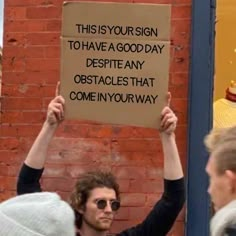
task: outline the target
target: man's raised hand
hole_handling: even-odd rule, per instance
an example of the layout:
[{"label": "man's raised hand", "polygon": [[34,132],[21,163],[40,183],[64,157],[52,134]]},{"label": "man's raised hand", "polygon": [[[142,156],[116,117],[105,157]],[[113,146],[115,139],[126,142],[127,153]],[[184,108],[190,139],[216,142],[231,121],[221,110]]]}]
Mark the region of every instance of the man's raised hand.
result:
[{"label": "man's raised hand", "polygon": [[60,82],[58,82],[57,85],[55,94],[55,98],[52,100],[51,101],[48,106],[46,122],[53,126],[54,125],[59,125],[64,119],[64,106],[65,102],[64,98],[60,95],[59,94],[60,86]]}]

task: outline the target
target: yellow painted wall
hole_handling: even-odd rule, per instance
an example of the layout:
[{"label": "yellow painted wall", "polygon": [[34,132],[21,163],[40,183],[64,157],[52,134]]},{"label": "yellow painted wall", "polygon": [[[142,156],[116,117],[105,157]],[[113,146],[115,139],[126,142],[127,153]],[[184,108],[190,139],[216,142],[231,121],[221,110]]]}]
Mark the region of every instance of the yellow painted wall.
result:
[{"label": "yellow painted wall", "polygon": [[215,51],[216,55],[215,68],[215,82],[214,99],[216,100],[225,96],[225,90],[229,85],[231,80],[236,80],[236,0],[217,0],[217,9],[216,16],[217,14],[216,33],[216,46]]}]

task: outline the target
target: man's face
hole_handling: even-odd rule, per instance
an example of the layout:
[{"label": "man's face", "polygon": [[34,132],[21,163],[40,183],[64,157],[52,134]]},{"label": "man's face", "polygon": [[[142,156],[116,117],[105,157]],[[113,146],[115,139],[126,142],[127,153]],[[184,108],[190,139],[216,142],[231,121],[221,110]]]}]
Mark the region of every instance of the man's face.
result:
[{"label": "man's face", "polygon": [[[109,230],[113,221],[115,213],[115,211],[112,211],[110,202],[116,200],[116,195],[115,190],[104,187],[100,188],[96,188],[92,190],[86,204],[85,208],[82,213],[83,215],[83,221],[82,228],[85,224],[96,231],[105,231]],[[104,209],[99,209],[97,205],[97,201],[102,200],[106,200],[106,205]]]},{"label": "man's face", "polygon": [[211,155],[208,162],[206,167],[206,171],[209,177],[209,183],[208,192],[214,205],[214,209],[217,211],[218,210],[230,202],[232,199],[231,191],[230,186],[230,181],[228,175],[225,173],[220,175],[217,171],[216,161],[214,157],[212,156]]}]

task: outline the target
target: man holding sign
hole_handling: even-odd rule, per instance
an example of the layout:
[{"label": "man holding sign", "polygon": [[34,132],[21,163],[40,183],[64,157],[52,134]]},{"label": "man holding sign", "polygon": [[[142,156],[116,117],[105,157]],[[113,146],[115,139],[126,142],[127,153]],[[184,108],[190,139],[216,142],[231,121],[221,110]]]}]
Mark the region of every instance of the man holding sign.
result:
[{"label": "man holding sign", "polygon": [[[169,107],[170,97],[169,94],[168,105],[162,111],[161,125],[159,130],[164,154],[164,192],[161,198],[155,205],[151,211],[141,224],[125,230],[117,234],[120,236],[163,236],[167,234],[173,225],[179,213],[183,206],[185,197],[184,192],[184,184],[183,173],[175,139],[175,131],[177,122],[177,118],[173,112]],[[77,235],[84,236],[106,236],[112,224],[114,217],[120,206],[119,187],[112,173],[106,173],[99,171],[86,173],[79,177],[71,196],[71,203],[76,215],[76,221]],[[27,193],[41,191],[41,187],[39,182],[41,177],[46,159],[48,147],[58,126],[64,118],[64,113],[65,99],[57,93],[55,98],[48,105],[47,117],[40,132],[27,156],[20,172],[17,187],[18,194],[22,194]]]}]

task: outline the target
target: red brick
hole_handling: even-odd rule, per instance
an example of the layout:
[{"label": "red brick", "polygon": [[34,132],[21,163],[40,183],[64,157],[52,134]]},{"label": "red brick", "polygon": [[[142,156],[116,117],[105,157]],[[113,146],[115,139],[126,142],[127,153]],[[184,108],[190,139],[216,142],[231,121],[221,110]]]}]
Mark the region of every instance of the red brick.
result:
[{"label": "red brick", "polygon": [[117,179],[117,181],[119,185],[119,189],[121,193],[129,192],[129,188],[130,182],[129,180],[121,179]]},{"label": "red brick", "polygon": [[109,151],[107,152],[95,152],[79,150],[75,151],[76,150],[71,151],[64,149],[59,149],[58,151],[54,150],[49,152],[48,158],[48,162],[53,163],[58,163],[71,164],[78,163],[82,166],[91,164],[95,164],[104,163],[111,164],[110,155]]},{"label": "red brick", "polygon": [[26,125],[20,125],[22,126],[18,126],[18,136],[21,137],[36,137],[38,134],[41,128],[41,125],[30,125],[32,126]]},{"label": "red brick", "polygon": [[7,78],[7,83],[10,84],[18,84],[25,83],[30,85],[43,84],[51,84],[56,85],[57,82],[59,77],[59,71],[53,71],[45,72],[40,71],[36,72],[28,71],[30,72],[17,72],[7,71],[3,71],[3,82],[5,82],[5,78]]},{"label": "red brick", "polygon": [[24,137],[36,137],[36,136],[39,132],[41,128],[41,125],[30,125],[32,126],[26,125],[13,125],[15,126],[9,125],[2,125],[2,130],[3,136],[8,137],[19,137],[17,138]]},{"label": "red brick", "polygon": [[63,147],[66,146],[66,149],[72,151],[76,151],[83,150],[84,152],[88,151],[89,152],[110,152],[110,145],[109,140],[105,139],[86,139],[70,138],[64,139],[66,138],[54,138],[52,142],[52,146],[54,150],[59,150]]},{"label": "red brick", "polygon": [[173,59],[172,57],[172,62],[170,67],[170,71],[173,72],[187,72],[189,67],[189,60],[188,58],[180,57],[174,57]]},{"label": "red brick", "polygon": [[[42,87],[39,86],[41,85],[35,85],[21,84],[19,85],[5,85],[3,88],[2,94],[3,96],[20,97],[32,97],[41,98],[42,96]],[[30,101],[29,99],[28,101]]]},{"label": "red brick", "polygon": [[73,177],[71,178],[76,178],[76,179],[81,175],[88,171],[94,171],[98,169],[98,165],[95,163],[90,163],[87,165],[78,165],[68,166],[67,169],[68,176]]},{"label": "red brick", "polygon": [[19,173],[20,166],[19,165],[15,166],[17,165],[13,165],[9,166],[8,164],[4,163],[5,164],[0,164],[0,175],[3,176],[13,176],[13,177],[17,174],[15,173]]},{"label": "red brick", "polygon": [[174,51],[174,57],[177,58],[182,58],[184,60],[188,60],[189,58],[190,52],[190,48],[188,47],[183,47],[185,46],[181,47],[175,46]]},{"label": "red brick", "polygon": [[[129,218],[129,208],[127,207],[121,207],[118,212],[117,212],[115,216],[115,220],[128,220]],[[122,202],[122,199],[121,200]]]},{"label": "red brick", "polygon": [[23,58],[19,58],[13,57],[11,58],[7,58],[3,60],[3,66],[5,71],[6,71],[23,72],[25,69],[25,62]]},{"label": "red brick", "polygon": [[158,166],[162,166],[162,152],[160,148],[160,151],[141,151],[143,152],[137,151],[138,152],[132,151],[112,151],[111,156],[111,158],[116,166],[129,166],[131,162],[133,165],[137,167],[140,166],[147,166],[148,168],[154,166],[152,165]]},{"label": "red brick", "polygon": [[61,126],[58,130],[57,135],[58,137],[71,138],[88,138],[88,133],[89,125],[85,124],[77,124],[73,125],[67,124],[64,121],[63,126]]},{"label": "red brick", "polygon": [[6,1],[5,2],[5,6],[15,6],[13,7],[19,6],[23,6],[34,5],[34,0],[8,0]]},{"label": "red brick", "polygon": [[70,197],[71,193],[71,192],[60,191],[56,191],[61,197],[63,200],[69,202]]},{"label": "red brick", "polygon": [[57,20],[52,20],[47,23],[46,27],[47,31],[53,32],[54,31],[60,32],[61,30],[61,23],[62,25],[61,19]]},{"label": "red brick", "polygon": [[160,167],[149,167],[147,170],[147,179],[159,179],[163,177],[163,166],[164,166],[163,161],[163,157],[158,157],[161,161],[162,163],[163,164],[158,166]]},{"label": "red brick", "polygon": [[149,194],[147,195],[146,206],[148,206],[153,207],[161,197],[163,195],[160,193],[156,193],[154,194]]},{"label": "red brick", "polygon": [[9,21],[5,21],[4,24],[4,30],[7,32],[25,32],[26,30],[26,21],[22,20],[18,21],[20,20],[16,21],[18,20],[12,21],[13,20]]},{"label": "red brick", "polygon": [[108,125],[90,125],[88,129],[88,137],[91,138],[107,138],[111,137],[112,131],[112,127]]},{"label": "red brick", "polygon": [[182,3],[192,4],[192,0],[173,0],[173,4],[177,5],[178,4],[184,4]]},{"label": "red brick", "polygon": [[177,112],[176,114],[178,118],[178,125],[183,125],[187,123],[187,113],[183,111],[184,112]]},{"label": "red brick", "polygon": [[25,158],[25,153],[19,153],[18,150],[12,150],[14,151],[8,150],[4,150],[0,149],[0,163],[4,163],[9,165],[13,165],[17,164],[18,166],[23,162],[23,158]]},{"label": "red brick", "polygon": [[31,59],[26,59],[26,63],[25,70],[28,71],[55,71],[59,70],[60,66],[60,62],[59,59],[42,59],[44,60],[37,58],[29,58]]},{"label": "red brick", "polygon": [[39,46],[30,46],[26,48],[25,49],[25,56],[28,58],[41,58],[41,60],[45,58],[45,47]]},{"label": "red brick", "polygon": [[52,166],[48,164],[45,167],[45,169],[43,175],[43,176],[48,177],[60,177],[65,175],[66,167],[62,165],[57,165],[55,164]]},{"label": "red brick", "polygon": [[115,126],[114,124],[113,129],[113,137],[116,138],[156,138],[154,139],[159,138],[158,131],[154,129],[137,127],[127,126]]},{"label": "red brick", "polygon": [[162,191],[163,189],[163,183],[162,179],[160,180],[143,180],[141,185],[140,183],[140,180],[131,180],[130,182],[130,186],[129,191],[133,193],[140,193],[138,192],[147,193],[157,193]]},{"label": "red brick", "polygon": [[45,47],[45,57],[48,58],[60,58],[60,47],[58,46],[51,46],[49,47]]},{"label": "red brick", "polygon": [[50,19],[59,18],[61,15],[61,8],[57,7],[45,6],[37,6],[35,7],[28,7],[26,13],[27,18],[30,19]]},{"label": "red brick", "polygon": [[190,30],[191,24],[191,20],[189,19],[172,19],[171,24],[171,31],[173,36],[178,33],[181,34],[185,33],[185,34],[189,32]]},{"label": "red brick", "polygon": [[188,132],[187,127],[186,125],[180,125],[177,127],[176,134],[177,139],[179,139],[186,140],[187,134],[187,130]]},{"label": "red brick", "polygon": [[[16,47],[8,46],[4,46],[4,64],[5,62],[5,61],[8,57],[8,59],[11,58],[20,58],[21,61],[25,56],[25,48],[23,47]],[[14,73],[15,75],[15,72]]]},{"label": "red brick", "polygon": [[189,75],[186,71],[185,73],[180,72],[178,73],[172,73],[170,79],[171,86],[185,85],[186,87],[188,84]]},{"label": "red brick", "polygon": [[11,125],[12,124],[2,124],[0,128],[0,133],[2,137],[16,137],[17,135],[17,129],[16,127]]},{"label": "red brick", "polygon": [[139,222],[143,221],[151,210],[151,207],[131,207],[129,213],[129,219],[136,220],[141,221]]},{"label": "red brick", "polygon": [[188,88],[185,84],[185,87],[184,85],[182,86],[178,86],[172,87],[174,86],[169,87],[169,91],[171,92],[173,100],[175,98],[186,98],[187,96]]},{"label": "red brick", "polygon": [[5,176],[0,176],[0,184],[1,182],[0,188],[0,192],[2,192],[6,190],[16,190],[16,179],[15,177]]},{"label": "red brick", "polygon": [[172,99],[171,103],[171,107],[172,106],[174,110],[180,111],[187,110],[188,102],[188,100],[186,99],[181,99],[181,98],[179,99],[175,98],[177,99]]},{"label": "red brick", "polygon": [[15,112],[11,112],[3,113],[2,116],[2,122],[5,123],[12,123],[21,124],[38,123],[42,123],[44,119],[44,114],[43,114],[40,112],[17,112],[13,111]]},{"label": "red brick", "polygon": [[[171,41],[173,45],[183,46],[188,45],[189,45],[190,39],[190,35],[188,31],[184,32],[178,33],[180,32],[175,33],[172,35],[171,36]],[[178,72],[177,70],[176,72]]]},{"label": "red brick", "polygon": [[55,96],[55,85],[41,85],[42,95],[44,97],[49,97],[51,98]]},{"label": "red brick", "polygon": [[[45,191],[54,191],[52,192],[61,191],[71,192],[75,184],[76,180],[70,179],[71,178],[66,178],[60,177],[64,175],[60,175],[59,177],[53,178],[44,177],[42,181],[42,186]],[[60,171],[58,170],[53,170],[53,173],[60,173]],[[47,175],[46,173],[45,176]],[[55,176],[54,174],[53,176]]]},{"label": "red brick", "polygon": [[39,32],[46,31],[47,29],[47,24],[45,21],[39,20],[34,20],[32,21],[28,20],[16,20],[12,21],[5,21],[4,28],[5,31],[8,32]]},{"label": "red brick", "polygon": [[6,16],[7,20],[13,20],[26,19],[26,7],[22,5],[22,7],[7,7],[7,4],[6,7],[4,9],[4,13]]},{"label": "red brick", "polygon": [[135,0],[132,2],[137,3],[144,3],[159,4],[171,4],[172,2],[172,0]]},{"label": "red brick", "polygon": [[145,204],[146,198],[145,194],[139,193],[125,193],[127,194],[122,194],[121,197],[122,200],[121,203],[122,206],[130,206],[128,207],[134,206],[132,207],[144,206]]},{"label": "red brick", "polygon": [[[7,46],[13,46],[11,47],[20,46],[24,46],[25,44],[25,33],[23,32],[4,32],[4,47]],[[4,60],[3,61],[4,63]]]},{"label": "red brick", "polygon": [[180,20],[186,19],[190,19],[191,15],[191,5],[174,5],[172,8],[172,19],[182,19]]},{"label": "red brick", "polygon": [[7,138],[1,137],[0,140],[0,150],[9,150],[13,151],[18,149],[17,148],[19,147],[19,140],[15,138]]},{"label": "red brick", "polygon": [[34,4],[34,5],[39,6],[59,6],[61,7],[63,3],[63,0],[33,0]]},{"label": "red brick", "polygon": [[30,102],[29,99],[29,98],[24,97],[18,98],[20,97],[15,98],[11,97],[5,97],[2,101],[2,109],[5,110],[39,110],[39,112],[42,108],[42,99],[40,98],[30,98]]},{"label": "red brick", "polygon": [[132,222],[128,221],[120,220],[115,221],[112,225],[111,232],[111,233],[115,233],[123,231],[123,230],[133,226],[135,225],[133,221]]},{"label": "red brick", "polygon": [[42,45],[47,46],[51,45],[56,46],[54,45],[59,45],[60,41],[60,33],[50,32],[44,32],[42,33],[30,33],[26,35],[26,39],[28,44],[31,45]]},{"label": "red brick", "polygon": [[8,169],[9,169],[7,165],[0,164],[0,175],[3,176],[8,176]]},{"label": "red brick", "polygon": [[114,173],[117,178],[122,179],[143,179],[145,178],[146,170],[144,167],[115,167],[113,170]]},{"label": "red brick", "polygon": [[[123,3],[124,2],[125,3],[130,2],[134,2],[131,0],[116,0],[115,2],[119,3]],[[97,0],[97,2],[113,2],[110,0]],[[86,2],[88,0],[82,0]],[[75,1],[77,0],[72,0]]]},{"label": "red brick", "polygon": [[[59,130],[58,136],[69,137],[75,137],[94,138],[110,138],[112,133],[112,127],[109,125],[96,125],[80,124],[76,124],[72,125],[68,124],[63,125],[63,129]],[[55,89],[55,87],[52,87],[52,88],[51,95]]]},{"label": "red brick", "polygon": [[1,192],[0,197],[0,202],[2,202],[2,201],[10,199],[12,197],[16,196],[16,195],[15,191],[9,191],[5,190]]},{"label": "red brick", "polygon": [[4,137],[15,137],[19,138],[24,137],[35,137],[38,133],[41,128],[41,125],[36,126],[34,125],[28,126],[30,125],[16,125],[6,124],[2,124],[1,129],[1,135]]},{"label": "red brick", "polygon": [[157,144],[160,142],[154,139],[152,140],[134,139],[125,140],[119,139],[118,141],[118,139],[113,142],[112,143],[112,148],[117,151],[155,151],[159,152],[158,151],[160,147]]}]

